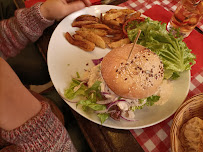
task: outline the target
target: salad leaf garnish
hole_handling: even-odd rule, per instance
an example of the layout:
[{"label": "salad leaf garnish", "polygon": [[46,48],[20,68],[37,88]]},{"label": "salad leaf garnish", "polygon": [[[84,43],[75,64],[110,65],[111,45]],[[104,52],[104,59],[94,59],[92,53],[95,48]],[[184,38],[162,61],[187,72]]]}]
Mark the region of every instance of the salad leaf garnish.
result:
[{"label": "salad leaf garnish", "polygon": [[151,106],[155,104],[154,103],[158,101],[160,98],[160,96],[154,95],[153,95],[149,97],[148,96],[146,104],[147,106]]},{"label": "salad leaf garnish", "polygon": [[146,47],[150,49],[158,55],[162,61],[164,65],[164,76],[167,80],[168,79],[172,77],[173,79],[178,77],[179,73],[184,71],[186,70],[190,70],[192,65],[196,64],[195,63],[194,59],[196,58],[194,54],[191,53],[191,51],[186,45],[181,36],[176,35],[176,37],[171,33],[169,33],[166,29],[166,24],[158,21],[154,21],[149,18],[146,18],[145,21],[139,23],[137,22],[130,23],[135,25],[130,25],[137,28],[127,30],[129,39],[133,42],[137,34],[139,29],[142,30],[139,39],[137,43]]},{"label": "salad leaf garnish", "polygon": [[[71,99],[73,99],[79,96],[82,97],[80,101],[77,102],[76,106],[81,105],[82,105],[82,109],[85,111],[92,109],[92,110],[97,111],[105,110],[106,109],[106,105],[101,105],[96,103],[96,101],[101,100],[103,100],[103,98],[101,94],[101,86],[100,88],[101,81],[95,81],[95,83],[89,88],[81,81],[77,80],[73,78],[71,83],[70,84],[69,88],[66,89],[64,94],[66,98]],[[102,113],[97,115],[100,119],[102,124],[109,116],[108,115],[108,114]],[[80,87],[76,89],[78,90],[76,91],[74,91],[76,87]]]},{"label": "salad leaf garnish", "polygon": [[87,85],[86,87],[83,83],[77,91],[74,91],[74,88],[80,85],[81,83],[82,82],[73,78],[71,84],[70,82],[70,87],[67,89],[66,89],[64,94],[66,98],[71,99],[73,99],[78,96],[85,96],[85,90],[87,89]]},{"label": "salad leaf garnish", "polygon": [[89,100],[96,102],[98,100],[102,100],[101,90],[100,83],[101,85],[101,81],[95,81],[95,83],[89,88],[85,91],[85,92],[87,99],[91,99]]},{"label": "salad leaf garnish", "polygon": [[77,102],[76,106],[81,105],[82,105],[83,110],[85,110],[85,112],[88,108],[92,108],[91,109],[96,111],[105,110],[106,108],[106,106],[104,105],[97,104],[93,102],[90,100],[79,100],[81,101]]},{"label": "salad leaf garnish", "polygon": [[78,72],[76,72],[77,78],[80,78],[80,76]]},{"label": "salad leaf garnish", "polygon": [[109,114],[107,113],[101,113],[96,115],[100,118],[101,124],[102,124],[109,118]]},{"label": "salad leaf garnish", "polygon": [[160,96],[154,95],[153,95],[149,97],[144,99],[139,99],[140,104],[141,103],[145,100],[147,100],[146,103],[141,106],[137,106],[131,107],[131,110],[136,111],[134,110],[141,109],[145,106],[150,106],[154,105],[154,103],[158,101],[160,98]]}]

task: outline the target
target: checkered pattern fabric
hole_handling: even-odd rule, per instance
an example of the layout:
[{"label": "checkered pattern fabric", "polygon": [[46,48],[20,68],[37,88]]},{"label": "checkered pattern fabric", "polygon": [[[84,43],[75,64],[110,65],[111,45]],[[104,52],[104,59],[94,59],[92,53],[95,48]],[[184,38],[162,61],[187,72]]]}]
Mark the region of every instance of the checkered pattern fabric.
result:
[{"label": "checkered pattern fabric", "polygon": [[[137,11],[140,11],[142,13],[149,9],[154,5],[160,5],[166,9],[166,10],[174,12],[179,4],[177,3],[181,0],[128,0],[128,1],[119,5],[120,6],[127,7],[133,9]],[[198,23],[197,27],[203,31],[203,19]]]},{"label": "checkered pattern fabric", "polygon": [[[130,130],[133,135],[144,150],[146,152],[166,152],[171,151],[170,144],[170,127],[172,123],[172,120],[174,115],[172,115],[172,116],[160,123],[156,125],[146,128],[142,129]],[[142,13],[149,9],[153,6],[156,5],[160,5],[169,11],[174,11],[177,7],[177,0],[164,0],[160,1],[156,0],[130,0],[126,2],[119,5],[120,6],[127,7],[141,12]],[[196,94],[203,92],[203,67],[202,63],[199,59],[198,61],[198,65],[196,64],[197,69],[201,69],[198,71],[193,68],[192,73],[189,93],[187,97],[187,99]],[[200,53],[201,49],[201,46],[195,47],[195,43],[190,39],[191,40],[186,40],[187,44],[190,44],[190,47],[193,51],[193,53],[197,53],[198,55],[203,56],[203,53]],[[203,20],[199,25],[198,27],[202,30],[203,30]],[[190,36],[193,37],[197,34],[194,32],[195,33]],[[198,54],[197,52],[198,49]]]},{"label": "checkered pattern fabric", "polygon": [[196,73],[195,75],[191,77],[190,90],[189,94],[187,95],[190,97],[197,94],[201,92],[203,92],[203,68],[199,71],[201,72]]}]

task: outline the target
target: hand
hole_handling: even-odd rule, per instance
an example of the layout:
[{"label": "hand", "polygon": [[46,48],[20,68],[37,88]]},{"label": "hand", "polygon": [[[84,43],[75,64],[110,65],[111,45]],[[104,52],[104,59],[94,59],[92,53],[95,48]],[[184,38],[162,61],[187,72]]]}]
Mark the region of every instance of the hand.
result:
[{"label": "hand", "polygon": [[92,5],[90,4],[92,3],[88,0],[75,0],[77,1],[69,0],[48,0],[42,4],[40,8],[40,13],[41,11],[42,16],[49,20],[58,20],[62,19],[73,12],[77,11],[84,8],[84,7]]}]

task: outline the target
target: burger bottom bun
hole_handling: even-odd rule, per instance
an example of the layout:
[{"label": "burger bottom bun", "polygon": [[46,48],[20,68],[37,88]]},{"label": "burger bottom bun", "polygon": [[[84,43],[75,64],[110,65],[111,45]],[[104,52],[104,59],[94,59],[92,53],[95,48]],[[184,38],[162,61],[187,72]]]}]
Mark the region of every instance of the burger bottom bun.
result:
[{"label": "burger bottom bun", "polygon": [[148,97],[154,94],[157,90],[161,83],[163,79],[163,65],[158,55],[157,55],[147,48],[140,45],[135,44],[135,46],[128,60],[128,56],[134,44],[127,44],[122,47],[116,48],[110,51],[103,59],[101,65],[101,73],[104,80],[109,88],[116,94],[122,97],[132,99],[140,99]]}]

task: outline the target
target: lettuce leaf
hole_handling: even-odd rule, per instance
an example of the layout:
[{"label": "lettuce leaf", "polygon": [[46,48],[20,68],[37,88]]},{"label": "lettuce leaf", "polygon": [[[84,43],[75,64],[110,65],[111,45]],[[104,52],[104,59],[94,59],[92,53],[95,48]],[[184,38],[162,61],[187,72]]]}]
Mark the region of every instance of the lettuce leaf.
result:
[{"label": "lettuce leaf", "polygon": [[86,87],[83,83],[77,91],[74,91],[74,88],[80,85],[81,83],[82,82],[73,78],[71,83],[70,84],[69,88],[65,90],[65,94],[64,92],[65,97],[69,99],[73,99],[78,96],[85,96],[86,95],[85,90],[87,89],[87,85]]},{"label": "lettuce leaf", "polygon": [[100,118],[101,124],[102,124],[109,118],[109,114],[107,113],[101,113],[96,115]]},{"label": "lettuce leaf", "polygon": [[[106,105],[101,105],[96,103],[96,101],[101,100],[103,100],[103,98],[101,94],[101,86],[100,88],[101,81],[95,81],[95,83],[89,88],[84,84],[80,81],[73,78],[71,83],[70,84],[69,88],[66,89],[64,94],[66,98],[71,99],[73,99],[79,96],[80,98],[81,96],[81,100],[78,101],[76,105],[76,106],[81,105],[82,105],[82,109],[85,111],[91,110],[98,111],[104,110],[106,109]],[[108,120],[109,115],[105,113],[100,113],[102,114],[98,114],[99,119],[100,117],[101,125],[107,118]],[[79,74],[80,73],[76,74],[79,75]],[[75,89],[76,88],[78,89]]]},{"label": "lettuce leaf", "polygon": [[154,105],[154,103],[158,101],[160,98],[160,96],[154,95],[153,95],[149,97],[144,99],[139,99],[139,103],[140,101],[141,103],[146,99],[147,100],[146,103],[141,106],[137,106],[131,107],[131,110],[136,111],[134,110],[141,109],[145,106],[150,106]]},{"label": "lettuce leaf", "polygon": [[104,105],[97,104],[93,102],[90,100],[79,100],[81,101],[77,102],[76,106],[81,105],[82,105],[83,110],[85,111],[89,108],[91,108],[91,109],[96,111],[105,110],[106,108],[106,106]]},{"label": "lettuce leaf", "polygon": [[149,18],[146,18],[144,22],[132,22],[132,27],[136,27],[136,28],[127,30],[129,39],[133,42],[137,34],[139,29],[142,30],[139,39],[137,43],[146,47],[150,49],[158,55],[162,61],[164,65],[164,76],[167,80],[173,76],[173,79],[178,78],[179,73],[184,71],[186,70],[190,70],[191,68],[195,63],[194,59],[196,58],[194,54],[192,54],[190,49],[187,47],[182,37],[176,37],[170,33],[166,30],[166,24],[158,21],[154,21]]}]

